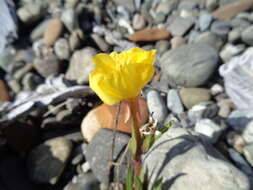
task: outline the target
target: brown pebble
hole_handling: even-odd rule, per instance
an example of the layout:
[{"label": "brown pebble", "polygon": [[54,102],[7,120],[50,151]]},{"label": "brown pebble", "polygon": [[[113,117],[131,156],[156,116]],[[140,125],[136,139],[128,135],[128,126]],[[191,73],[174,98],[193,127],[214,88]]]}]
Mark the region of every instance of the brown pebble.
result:
[{"label": "brown pebble", "polygon": [[4,82],[1,80],[0,81],[0,101],[9,101],[9,94]]},{"label": "brown pebble", "polygon": [[167,30],[163,29],[145,29],[138,31],[134,33],[128,37],[129,40],[135,42],[151,42],[160,40],[164,40],[169,38],[171,37],[171,33]]},{"label": "brown pebble", "polygon": [[48,24],[46,29],[45,30],[43,39],[45,44],[47,44],[49,46],[53,45],[57,39],[61,36],[63,29],[63,24],[59,18],[54,18],[50,20]]},{"label": "brown pebble", "polygon": [[[109,106],[105,104],[103,104],[95,108],[88,113],[83,120],[81,126],[81,130],[85,140],[89,142],[96,133],[100,128],[106,128],[113,129],[117,111],[118,104],[112,105],[114,106]],[[132,116],[129,110],[129,106],[127,102],[123,101],[121,105],[121,110],[119,114],[118,126],[116,130],[126,133],[131,133],[131,122],[133,117]],[[141,98],[137,101],[139,101],[139,106],[140,114],[138,118],[137,116],[138,122],[137,126],[143,126],[148,120],[149,114],[148,110],[147,105],[144,99]]]},{"label": "brown pebble", "polygon": [[234,17],[241,12],[247,11],[248,10],[252,7],[253,3],[253,0],[241,0],[233,3],[222,6],[216,10],[212,13],[214,17],[218,18],[219,19],[230,19]]}]

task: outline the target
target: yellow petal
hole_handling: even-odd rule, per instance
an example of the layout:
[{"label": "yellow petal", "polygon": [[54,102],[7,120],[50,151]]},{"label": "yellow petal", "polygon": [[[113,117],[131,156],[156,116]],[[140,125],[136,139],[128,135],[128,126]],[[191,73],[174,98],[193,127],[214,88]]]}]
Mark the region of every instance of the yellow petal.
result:
[{"label": "yellow petal", "polygon": [[99,53],[101,54],[98,54],[94,56],[93,56],[92,60],[95,65],[96,65],[96,69],[105,71],[106,72],[111,71],[111,69],[114,69],[116,64],[112,58],[107,54],[103,53]]}]

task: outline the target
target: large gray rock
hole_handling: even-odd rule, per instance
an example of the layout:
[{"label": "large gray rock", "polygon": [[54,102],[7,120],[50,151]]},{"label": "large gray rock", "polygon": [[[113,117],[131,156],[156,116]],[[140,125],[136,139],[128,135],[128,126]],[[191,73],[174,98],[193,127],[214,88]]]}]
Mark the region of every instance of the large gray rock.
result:
[{"label": "large gray rock", "polygon": [[253,74],[252,76],[253,68],[253,48],[249,48],[241,55],[233,58],[227,63],[222,65],[219,69],[220,74],[224,77],[225,84],[225,88],[226,92],[231,99],[236,105],[239,109],[251,109],[253,106]]},{"label": "large gray rock", "polygon": [[249,45],[253,45],[253,35],[252,37],[253,30],[253,26],[251,26],[249,27],[241,33],[241,37],[242,41]]},{"label": "large gray rock", "polygon": [[69,66],[69,67],[66,74],[66,78],[70,80],[75,80],[79,84],[87,83],[89,79],[89,75],[91,71],[95,68],[94,64],[92,62],[92,57],[96,54],[96,50],[90,47],[87,47],[83,49],[75,52],[72,56]]},{"label": "large gray rock", "polygon": [[149,172],[150,181],[149,190],[151,186],[157,179],[162,178],[163,182],[163,189],[177,190],[181,189],[194,190],[212,190],[216,189],[223,190],[250,190],[249,179],[241,172],[231,164],[225,160],[223,158],[211,145],[201,143],[195,135],[185,129],[178,127],[172,127],[157,140],[146,155],[144,159],[144,164]]},{"label": "large gray rock", "polygon": [[189,87],[195,87],[204,84],[210,78],[214,71],[217,65],[218,57],[217,50],[211,46],[206,44],[189,44],[187,45],[183,45],[178,48],[174,49],[163,54],[161,60],[162,74],[166,76],[163,77],[167,77],[168,81],[172,86],[179,85]]}]

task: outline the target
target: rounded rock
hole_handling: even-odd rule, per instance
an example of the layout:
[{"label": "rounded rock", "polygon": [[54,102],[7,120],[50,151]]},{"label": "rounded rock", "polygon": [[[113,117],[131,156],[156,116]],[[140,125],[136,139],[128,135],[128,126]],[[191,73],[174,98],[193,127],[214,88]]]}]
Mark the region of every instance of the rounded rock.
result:
[{"label": "rounded rock", "polygon": [[63,29],[63,25],[60,19],[58,18],[54,18],[50,20],[45,30],[43,38],[44,43],[48,45],[49,46],[53,45],[57,39],[61,36]]}]

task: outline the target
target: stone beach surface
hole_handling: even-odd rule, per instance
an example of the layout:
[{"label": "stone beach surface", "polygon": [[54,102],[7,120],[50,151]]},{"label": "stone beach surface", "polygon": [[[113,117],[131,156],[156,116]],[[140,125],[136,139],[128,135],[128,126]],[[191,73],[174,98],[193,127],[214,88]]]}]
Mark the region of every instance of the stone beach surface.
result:
[{"label": "stone beach surface", "polygon": [[[125,151],[130,138],[130,122],[133,116],[124,102],[121,107],[118,130],[114,133],[113,129],[118,105],[107,107],[89,87],[89,75],[94,68],[92,57],[98,53],[120,52],[136,46],[146,50],[157,49],[154,78],[143,89],[139,100],[140,116],[139,121],[142,126],[153,118],[158,128],[173,120],[171,128],[160,137],[146,153],[142,155],[143,164],[149,180],[148,189],[158,180],[162,179],[162,189],[175,190],[253,190],[253,28],[253,0],[114,0],[110,1],[100,0],[0,0],[0,7],[0,185],[1,190],[108,190],[112,185],[112,181],[124,182],[129,161],[131,156],[129,151]],[[122,161],[121,165],[107,166],[111,159],[115,162]]]}]

